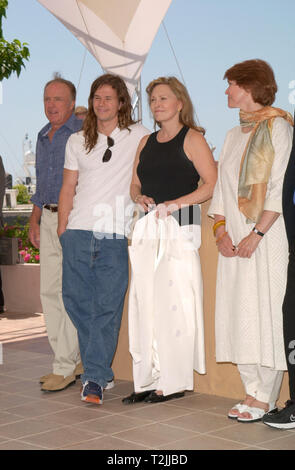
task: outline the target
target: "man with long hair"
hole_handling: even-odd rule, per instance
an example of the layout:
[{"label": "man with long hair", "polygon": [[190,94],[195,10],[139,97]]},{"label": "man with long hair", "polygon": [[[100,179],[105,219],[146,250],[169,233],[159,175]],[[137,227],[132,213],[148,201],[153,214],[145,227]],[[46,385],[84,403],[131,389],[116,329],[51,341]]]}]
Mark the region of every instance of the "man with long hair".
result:
[{"label": "man with long hair", "polygon": [[48,339],[54,354],[53,372],[40,377],[41,388],[44,391],[59,391],[74,383],[76,378],[82,371],[80,360],[77,332],[66,312],[63,304],[61,292],[62,266],[62,251],[57,235],[57,226],[58,200],[62,182],[66,143],[70,135],[81,129],[82,122],[73,115],[75,105],[76,91],[73,83],[56,75],[53,80],[49,81],[44,88],[44,110],[49,122],[41,130],[38,135],[36,151],[36,171],[37,181],[36,192],[31,199],[34,205],[30,219],[29,237],[32,243],[36,248],[40,248],[40,296],[48,334]]},{"label": "man with long hair", "polygon": [[77,329],[84,373],[81,377],[83,386],[81,393],[82,401],[101,404],[103,400],[103,389],[113,386],[113,373],[111,365],[117,342],[128,279],[128,257],[126,233],[127,213],[132,217],[133,207],[129,192],[133,163],[137,147],[142,137],[150,132],[141,125],[133,122],[130,96],[124,81],[118,76],[105,74],[94,81],[91,87],[87,115],[84,121],[83,130],[71,136],[67,144],[63,184],[60,195],[58,232],[63,250],[63,299],[67,310]]}]

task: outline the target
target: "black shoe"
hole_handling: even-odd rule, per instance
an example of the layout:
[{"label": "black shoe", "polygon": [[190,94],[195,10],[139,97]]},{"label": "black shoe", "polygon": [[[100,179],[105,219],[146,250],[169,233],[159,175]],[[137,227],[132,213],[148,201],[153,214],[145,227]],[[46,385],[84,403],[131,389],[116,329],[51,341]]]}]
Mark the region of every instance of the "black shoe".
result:
[{"label": "black shoe", "polygon": [[282,429],[291,429],[295,428],[295,401],[289,400],[285,403],[286,407],[276,413],[270,412],[271,413],[266,413],[262,419],[263,423],[271,427]]},{"label": "black shoe", "polygon": [[146,397],[147,397],[155,390],[150,390],[146,391],[137,393],[134,392],[130,395],[122,399],[122,402],[125,404],[132,404],[144,401]]},{"label": "black shoe", "polygon": [[157,394],[153,391],[144,399],[145,402],[150,403],[155,403],[164,402],[169,400],[183,397],[185,393],[184,392],[180,392],[167,395],[166,396]]}]

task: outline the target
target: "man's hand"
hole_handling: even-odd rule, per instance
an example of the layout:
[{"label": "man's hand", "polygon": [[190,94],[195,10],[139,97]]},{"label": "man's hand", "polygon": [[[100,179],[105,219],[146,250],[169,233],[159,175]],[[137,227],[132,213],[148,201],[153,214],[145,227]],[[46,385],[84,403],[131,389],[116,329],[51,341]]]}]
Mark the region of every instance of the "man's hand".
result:
[{"label": "man's hand", "polygon": [[40,222],[42,211],[42,209],[35,205],[34,205],[30,219],[29,226],[29,239],[35,248],[39,249],[40,247]]},{"label": "man's hand", "polygon": [[40,225],[37,223],[31,221],[30,223],[29,230],[29,239],[35,248],[39,249],[40,247]]},{"label": "man's hand", "polygon": [[66,229],[65,228],[61,228],[59,225],[57,229],[57,234],[60,239],[60,236],[64,233]]}]

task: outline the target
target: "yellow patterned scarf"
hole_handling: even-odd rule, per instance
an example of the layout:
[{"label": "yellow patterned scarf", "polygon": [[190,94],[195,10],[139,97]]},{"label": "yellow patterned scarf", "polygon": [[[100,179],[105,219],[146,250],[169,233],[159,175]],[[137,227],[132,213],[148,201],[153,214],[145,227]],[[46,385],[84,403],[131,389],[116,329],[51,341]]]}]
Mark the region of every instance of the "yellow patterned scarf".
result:
[{"label": "yellow patterned scarf", "polygon": [[238,202],[239,210],[247,217],[247,223],[258,222],[262,214],[266,195],[267,185],[269,179],[274,158],[274,149],[272,143],[272,131],[273,121],[275,117],[281,117],[287,120],[293,127],[294,123],[291,114],[281,109],[268,106],[254,112],[248,112],[240,111],[240,119],[241,127],[253,127],[241,161],[238,191]]}]

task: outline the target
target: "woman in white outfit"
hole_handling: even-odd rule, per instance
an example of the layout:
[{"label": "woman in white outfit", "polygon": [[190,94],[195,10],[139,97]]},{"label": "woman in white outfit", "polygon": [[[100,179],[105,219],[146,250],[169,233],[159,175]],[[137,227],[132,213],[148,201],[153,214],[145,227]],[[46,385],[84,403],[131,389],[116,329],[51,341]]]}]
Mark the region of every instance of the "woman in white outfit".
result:
[{"label": "woman in white outfit", "polygon": [[229,411],[228,416],[241,422],[259,421],[266,412],[274,408],[279,394],[283,373],[286,368],[282,326],[282,305],[286,282],[288,250],[281,203],[283,178],[289,157],[292,137],[291,133],[293,122],[291,115],[281,109],[272,107],[277,87],[272,69],[266,62],[256,59],[237,64],[226,71],[225,77],[228,81],[227,95],[229,108],[240,108],[240,125],[230,130],[226,137],[219,161],[218,179],[209,211],[215,222],[213,229],[219,253],[216,298],[216,361],[236,363],[245,389],[245,399]]},{"label": "woman in white outfit", "polygon": [[[195,124],[193,114],[193,107],[186,89],[175,77],[162,77],[150,83],[147,89],[151,111],[160,130],[143,138],[138,147],[131,186],[131,197],[147,213],[156,204],[156,211],[150,213],[138,221],[135,227],[130,254],[132,269],[132,281],[129,300],[129,328],[130,350],[133,357],[134,392],[122,401],[127,404],[143,401],[153,403],[183,396],[185,389],[193,389],[193,365],[194,347],[197,352],[196,369],[204,374],[204,351],[202,333],[202,283],[198,251],[200,243],[200,210],[198,204],[209,199],[212,195],[217,176],[216,167],[212,154],[203,136],[204,130]],[[155,250],[155,244],[146,235],[148,226],[155,228],[159,251]],[[174,231],[178,235],[167,242],[167,238],[159,233]],[[189,277],[191,266],[195,276]],[[200,176],[204,182],[198,187]],[[147,291],[152,292],[147,297]],[[159,224],[156,217],[160,217]]]}]

